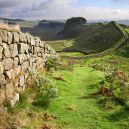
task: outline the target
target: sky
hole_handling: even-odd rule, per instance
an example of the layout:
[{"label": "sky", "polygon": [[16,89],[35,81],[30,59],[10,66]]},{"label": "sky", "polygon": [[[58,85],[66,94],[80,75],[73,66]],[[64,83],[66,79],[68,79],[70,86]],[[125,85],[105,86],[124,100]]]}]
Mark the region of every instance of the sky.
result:
[{"label": "sky", "polygon": [[77,17],[79,16],[84,17],[88,20],[123,20],[128,19],[129,21],[129,0],[0,0],[0,17],[18,19],[34,20],[51,19],[67,19],[71,17]]}]

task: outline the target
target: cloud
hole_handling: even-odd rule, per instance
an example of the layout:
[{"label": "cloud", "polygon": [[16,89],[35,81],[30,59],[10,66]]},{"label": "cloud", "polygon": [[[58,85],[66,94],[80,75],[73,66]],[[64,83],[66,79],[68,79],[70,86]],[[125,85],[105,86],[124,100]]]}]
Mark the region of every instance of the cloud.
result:
[{"label": "cloud", "polygon": [[121,2],[123,4],[129,4],[129,0],[111,0],[114,2],[120,3]]},{"label": "cloud", "polygon": [[[129,10],[127,9],[119,9],[121,8],[116,9],[112,9],[96,7],[89,7],[85,5],[80,7],[81,6],[74,6],[75,2],[76,4],[80,1],[78,0],[38,0],[38,2],[35,0],[11,0],[11,2],[8,0],[0,0],[0,12],[1,10],[0,16],[5,17],[15,18],[32,19],[66,19],[71,17],[80,16],[84,17],[88,19],[125,19],[129,18]],[[114,1],[124,1],[128,2],[129,0],[111,0]]]}]

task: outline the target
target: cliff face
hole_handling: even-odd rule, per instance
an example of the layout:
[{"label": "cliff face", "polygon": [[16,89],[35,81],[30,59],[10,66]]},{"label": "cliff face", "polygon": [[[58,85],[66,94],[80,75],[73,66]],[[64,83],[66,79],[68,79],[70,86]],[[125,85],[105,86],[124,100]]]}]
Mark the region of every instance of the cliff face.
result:
[{"label": "cliff face", "polygon": [[59,33],[60,36],[68,38],[72,38],[78,36],[83,29],[84,26],[82,25],[84,25],[88,22],[87,21],[85,18],[79,17],[74,17],[72,18],[67,20],[64,26],[64,29],[60,32]]},{"label": "cliff face", "polygon": [[35,38],[28,34],[25,34],[21,32],[11,32],[4,30],[0,30],[0,105],[5,99],[10,100],[11,100],[12,103],[15,103],[16,99],[16,97],[18,101],[19,93],[20,92],[24,91],[25,87],[26,87],[27,79],[29,75],[29,73],[38,69],[43,69],[48,58],[58,58],[58,56],[54,50],[44,42],[37,38]]}]

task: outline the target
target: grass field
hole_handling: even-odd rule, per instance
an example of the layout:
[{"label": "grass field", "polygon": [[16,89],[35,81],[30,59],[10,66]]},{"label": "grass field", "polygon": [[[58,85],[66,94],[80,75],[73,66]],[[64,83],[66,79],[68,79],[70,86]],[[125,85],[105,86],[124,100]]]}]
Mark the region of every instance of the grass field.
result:
[{"label": "grass field", "polygon": [[47,41],[47,45],[48,43],[54,50],[58,51],[62,51],[62,50],[73,46],[74,40],[57,40],[53,41]]},{"label": "grass field", "polygon": [[61,56],[85,56],[85,54],[78,52],[63,52],[59,53]]},{"label": "grass field", "polygon": [[[59,91],[58,96],[58,97],[53,99],[50,105],[46,108],[47,107],[34,106],[32,102],[34,97],[35,93],[32,89],[28,89],[22,96],[20,103],[11,111],[11,116],[13,113],[13,116],[17,116],[16,119],[20,121],[20,126],[21,124],[23,129],[40,129],[42,128],[44,124],[50,125],[56,129],[128,129],[129,125],[128,120],[129,122],[129,112],[125,110],[123,106],[119,105],[114,105],[116,106],[112,109],[108,110],[100,106],[100,102],[101,98],[91,98],[89,95],[98,91],[99,83],[103,81],[105,78],[105,73],[101,71],[93,69],[91,65],[95,63],[99,64],[103,67],[103,64],[110,65],[112,65],[112,67],[116,66],[120,69],[125,70],[128,74],[129,72],[129,59],[115,54],[111,54],[101,58],[91,59],[88,60],[84,62],[79,62],[74,64],[73,66],[73,70],[56,70],[52,72],[47,72],[47,77],[55,84]],[[56,119],[50,121],[46,121],[43,119],[44,113],[56,115]],[[64,80],[65,81],[53,79],[55,75],[56,76],[59,75],[63,76]],[[64,60],[65,63],[68,60]]]},{"label": "grass field", "polygon": [[[59,88],[60,92],[60,96],[59,98],[54,100],[51,107],[47,110],[50,113],[54,113],[59,115],[59,119],[58,119],[54,122],[56,126],[57,124],[62,125],[64,129],[112,129],[123,129],[128,127],[128,121],[129,117],[126,116],[126,112],[122,111],[120,106],[119,108],[119,105],[115,110],[109,111],[104,110],[99,107],[99,98],[98,100],[89,98],[89,94],[90,94],[96,91],[98,83],[104,79],[104,74],[98,71],[94,71],[93,69],[86,67],[82,68],[78,67],[77,66],[73,72],[61,71],[61,74],[63,74],[65,79],[66,79],[66,82],[56,82],[56,84]],[[74,107],[72,111],[67,110],[68,106]],[[123,118],[119,116],[123,113],[123,117],[125,116],[125,118]],[[116,120],[118,116],[119,117],[118,120]]]}]

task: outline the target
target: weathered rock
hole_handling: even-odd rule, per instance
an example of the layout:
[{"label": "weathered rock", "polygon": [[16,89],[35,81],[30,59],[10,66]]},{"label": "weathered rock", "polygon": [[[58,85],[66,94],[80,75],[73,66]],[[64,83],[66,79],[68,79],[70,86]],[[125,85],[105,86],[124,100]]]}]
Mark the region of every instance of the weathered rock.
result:
[{"label": "weathered rock", "polygon": [[28,33],[26,36],[27,40],[27,43],[31,43],[31,37]]},{"label": "weathered rock", "polygon": [[4,86],[6,83],[5,77],[2,73],[2,75],[0,75],[0,87]]},{"label": "weathered rock", "polygon": [[16,57],[18,54],[18,49],[17,44],[12,44],[9,46],[10,48],[11,57]]},{"label": "weathered rock", "polygon": [[25,85],[25,83],[24,76],[21,76],[19,81],[19,85],[22,87],[26,86]]},{"label": "weathered rock", "polygon": [[19,38],[20,42],[26,43],[27,42],[26,35],[24,33],[20,32],[19,34],[20,36],[20,40]]},{"label": "weathered rock", "polygon": [[29,54],[27,54],[27,60],[29,61],[31,59],[31,55]]},{"label": "weathered rock", "polygon": [[5,72],[6,76],[6,79],[10,79],[14,80],[15,78],[15,74],[14,70],[11,69],[11,70]]},{"label": "weathered rock", "polygon": [[8,83],[7,85],[6,83],[6,97],[9,98],[13,98],[14,88],[12,83]]},{"label": "weathered rock", "polygon": [[6,97],[5,94],[5,89],[1,89],[0,92],[0,102],[1,106],[3,101],[4,102]]},{"label": "weathered rock", "polygon": [[40,53],[37,54],[39,58],[40,57],[43,55]]},{"label": "weathered rock", "polygon": [[4,70],[4,63],[2,62],[0,62],[0,75],[3,74]]},{"label": "weathered rock", "polygon": [[19,43],[19,39],[20,37],[18,33],[16,32],[14,32],[13,35],[13,42],[15,43]]},{"label": "weathered rock", "polygon": [[29,66],[29,62],[27,61],[22,64],[22,69],[23,71],[27,71],[27,70]]},{"label": "weathered rock", "polygon": [[19,44],[18,45],[18,53],[20,54],[24,54],[25,52],[25,44],[23,43]]},{"label": "weathered rock", "polygon": [[21,66],[19,66],[21,65],[17,66],[14,70],[16,76],[20,76],[19,75],[21,71]]},{"label": "weathered rock", "polygon": [[34,46],[35,46],[35,41],[32,37],[31,39],[31,45]]},{"label": "weathered rock", "polygon": [[25,49],[25,53],[28,54],[29,52],[29,46],[26,44],[24,44]]},{"label": "weathered rock", "polygon": [[6,59],[7,56],[7,58],[10,57],[11,57],[11,53],[8,45],[4,43],[3,44],[3,53]]},{"label": "weathered rock", "polygon": [[2,41],[7,43],[8,39],[7,35],[7,31],[3,30],[0,30],[0,35],[2,39]]},{"label": "weathered rock", "polygon": [[10,102],[12,109],[14,107],[17,102],[19,102],[20,98],[20,97],[19,93],[16,93],[16,94]]},{"label": "weathered rock", "polygon": [[18,56],[19,60],[19,64],[21,64],[25,61],[27,60],[27,56],[24,54],[19,54]]},{"label": "weathered rock", "polygon": [[3,53],[3,48],[4,47],[0,46],[0,62],[2,59],[3,55],[2,51]]},{"label": "weathered rock", "polygon": [[10,58],[3,60],[4,65],[4,69],[7,71],[11,69],[12,67],[13,69],[13,60]]},{"label": "weathered rock", "polygon": [[8,32],[8,44],[11,44],[13,40],[13,34],[10,32]]},{"label": "weathered rock", "polygon": [[15,68],[16,66],[17,68],[19,61],[18,57],[15,57],[13,63]]},{"label": "weathered rock", "polygon": [[2,38],[0,36],[0,46],[2,46]]},{"label": "weathered rock", "polygon": [[36,38],[38,39],[35,39],[35,46],[37,46],[37,48],[40,44],[40,39]]}]

